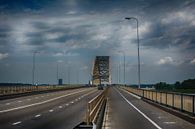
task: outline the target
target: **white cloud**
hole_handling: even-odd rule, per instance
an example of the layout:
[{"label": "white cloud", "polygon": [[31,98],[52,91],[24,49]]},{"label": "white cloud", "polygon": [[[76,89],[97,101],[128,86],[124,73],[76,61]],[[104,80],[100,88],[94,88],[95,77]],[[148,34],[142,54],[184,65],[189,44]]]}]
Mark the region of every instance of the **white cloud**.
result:
[{"label": "white cloud", "polygon": [[191,64],[195,64],[195,58],[191,60],[190,63]]},{"label": "white cloud", "polygon": [[7,58],[9,54],[7,53],[0,53],[0,60]]},{"label": "white cloud", "polygon": [[59,52],[54,54],[53,55],[53,56],[57,56],[57,57],[65,55],[63,53]]},{"label": "white cloud", "polygon": [[187,10],[183,10],[181,11],[169,13],[166,17],[162,19],[162,23],[167,24],[171,23],[175,23],[175,21],[181,22],[183,22],[181,23],[186,22],[193,26],[195,25],[195,24],[194,20],[195,22],[195,17],[193,13],[195,13],[191,10],[189,11]]},{"label": "white cloud", "polygon": [[160,65],[169,64],[173,64],[174,62],[172,58],[173,57],[165,57],[163,58],[162,58],[156,63]]},{"label": "white cloud", "polygon": [[65,61],[61,60],[56,61],[59,63],[63,63]]}]

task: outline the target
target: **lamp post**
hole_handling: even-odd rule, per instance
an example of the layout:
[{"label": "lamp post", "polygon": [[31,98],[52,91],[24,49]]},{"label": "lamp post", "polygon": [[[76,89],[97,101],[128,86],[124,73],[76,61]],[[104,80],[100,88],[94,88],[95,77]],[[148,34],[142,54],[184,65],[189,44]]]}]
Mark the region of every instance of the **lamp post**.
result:
[{"label": "lamp post", "polygon": [[123,70],[124,74],[123,72],[124,76],[124,86],[126,82],[126,70],[125,66],[126,68],[125,61],[125,52],[121,51],[118,52],[121,52],[123,55],[123,66],[124,64],[123,68],[124,72]]},{"label": "lamp post", "polygon": [[58,67],[59,63],[58,65],[59,62],[57,62],[57,66],[56,73],[57,80],[57,84],[58,86],[59,76],[59,65]]},{"label": "lamp post", "polygon": [[129,20],[135,20],[137,24],[137,41],[138,49],[137,47],[138,51],[137,50],[138,54],[137,52],[138,55],[138,88],[140,88],[140,58],[139,45],[139,26],[138,19],[134,17],[127,17],[124,19]]},{"label": "lamp post", "polygon": [[32,75],[32,85],[34,85],[35,72],[35,57],[37,53],[40,53],[38,51],[34,51],[33,54],[33,62]]}]

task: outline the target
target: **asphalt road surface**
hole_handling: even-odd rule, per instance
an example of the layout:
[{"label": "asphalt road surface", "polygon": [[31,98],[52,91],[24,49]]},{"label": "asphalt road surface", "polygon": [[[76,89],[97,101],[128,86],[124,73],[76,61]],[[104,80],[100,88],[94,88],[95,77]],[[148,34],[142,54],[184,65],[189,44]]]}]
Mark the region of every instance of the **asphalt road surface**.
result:
[{"label": "asphalt road surface", "polygon": [[83,121],[85,116],[87,102],[101,92],[96,89],[98,88],[79,88],[81,89],[77,89],[62,91],[54,92],[28,96],[13,99],[5,100],[1,100],[0,103],[0,129],[71,129],[79,123]]},{"label": "asphalt road surface", "polygon": [[106,114],[106,121],[105,125],[103,129],[195,129],[195,125],[188,122],[171,114],[164,111],[147,103],[143,101],[137,96],[135,96],[124,90],[119,88],[115,88],[111,87],[109,92],[108,99],[108,106]]}]

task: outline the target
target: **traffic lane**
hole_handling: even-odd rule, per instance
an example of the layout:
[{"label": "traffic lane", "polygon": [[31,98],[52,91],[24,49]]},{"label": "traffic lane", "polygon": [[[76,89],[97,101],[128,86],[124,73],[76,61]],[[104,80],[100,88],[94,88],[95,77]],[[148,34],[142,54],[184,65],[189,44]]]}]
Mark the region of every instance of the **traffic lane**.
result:
[{"label": "traffic lane", "polygon": [[24,121],[29,119],[30,118],[35,116],[41,112],[48,112],[53,109],[60,106],[66,106],[66,104],[73,101],[74,99],[79,98],[83,98],[82,96],[90,92],[96,92],[95,88],[90,90],[87,90],[83,92],[80,92],[76,94],[67,96],[68,97],[61,98],[55,101],[50,102],[43,104],[38,105],[31,107],[26,108],[12,111],[3,113],[0,113],[0,124],[1,128],[5,127],[6,129],[8,125],[12,125],[12,124],[17,122],[20,121]]},{"label": "traffic lane", "polygon": [[[34,118],[36,117],[27,120],[15,126],[11,126],[8,128],[13,129],[52,129],[71,129],[84,120],[85,115],[86,111],[87,103],[89,101],[101,92],[103,91],[95,91],[97,92],[93,92],[85,96],[79,101],[77,101],[72,104],[69,101],[70,105],[58,110],[52,111],[54,112],[46,113],[40,112],[41,116],[37,118]],[[75,100],[79,98],[74,99]]]},{"label": "traffic lane", "polygon": [[195,125],[178,117],[173,115],[158,108],[145,102],[142,100],[136,98],[129,94],[130,93],[124,90],[120,89],[119,90],[124,96],[126,98],[134,105],[140,109],[138,110],[140,110],[145,114],[151,119],[157,123],[161,128],[172,129],[194,129],[195,127]]},{"label": "traffic lane", "polygon": [[[36,102],[41,100],[48,99],[52,97],[54,97],[65,94],[72,92],[81,90],[82,89],[86,89],[84,88],[81,88],[77,89],[73,89],[61,91],[51,92],[39,94],[26,96],[21,97],[17,98],[2,100],[0,100],[0,108],[2,108],[3,106],[7,106],[7,107],[16,105],[18,104],[20,105],[24,103],[24,104],[27,103],[27,104],[29,103]],[[5,109],[6,107],[4,107]]]},{"label": "traffic lane", "polygon": [[109,95],[108,95],[110,111],[109,112],[109,121],[111,121],[111,123],[109,123],[110,128],[113,129],[148,129],[156,129],[156,127],[154,126],[146,119],[136,111],[133,107],[129,106],[129,105],[120,95],[114,88],[110,88]]},{"label": "traffic lane", "polygon": [[23,97],[7,100],[1,100],[0,103],[0,111],[3,110],[4,110],[17,107],[27,105],[34,103],[37,103],[38,102],[47,100],[53,98],[66,94],[68,94],[72,92],[79,91],[83,89],[88,89],[86,88],[82,88],[80,89],[76,89],[61,91],[46,93],[42,94],[34,95]]}]

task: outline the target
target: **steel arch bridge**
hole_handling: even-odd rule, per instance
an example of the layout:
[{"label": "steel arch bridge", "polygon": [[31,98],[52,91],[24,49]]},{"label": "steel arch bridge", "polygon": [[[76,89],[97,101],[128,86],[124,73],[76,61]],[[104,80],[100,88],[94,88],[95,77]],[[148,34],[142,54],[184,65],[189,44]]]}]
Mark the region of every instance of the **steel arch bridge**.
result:
[{"label": "steel arch bridge", "polygon": [[111,84],[110,64],[110,57],[108,56],[96,56],[95,60],[94,61],[92,72],[92,85]]}]

